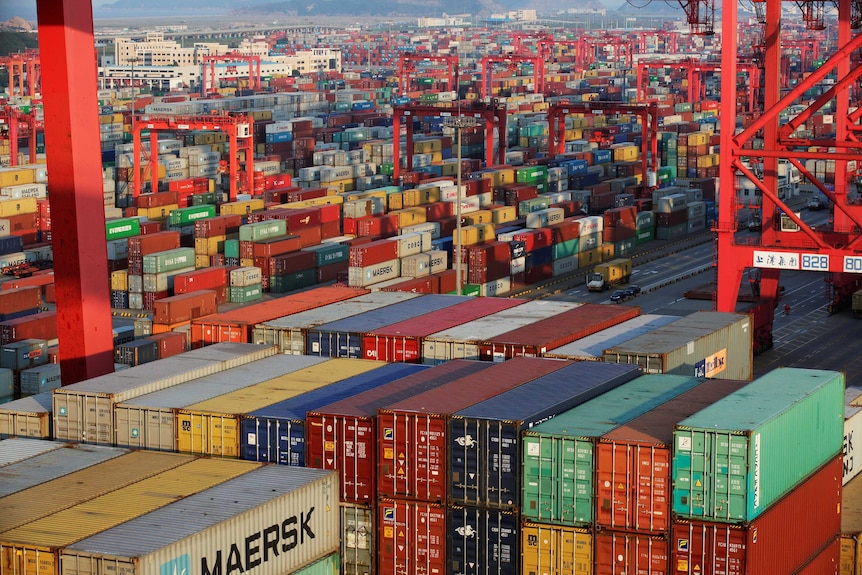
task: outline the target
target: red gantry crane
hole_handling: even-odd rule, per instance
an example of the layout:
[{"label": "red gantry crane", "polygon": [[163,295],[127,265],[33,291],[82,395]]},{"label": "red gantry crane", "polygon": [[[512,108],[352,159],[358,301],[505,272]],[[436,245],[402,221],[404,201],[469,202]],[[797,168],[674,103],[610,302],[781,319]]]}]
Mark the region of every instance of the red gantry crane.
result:
[{"label": "red gantry crane", "polygon": [[453,54],[447,55],[413,54],[402,54],[399,58],[397,71],[399,91],[400,95],[405,95],[409,91],[411,75],[417,71],[417,63],[440,64],[447,64],[447,83],[449,91],[457,91],[458,87],[457,85],[459,73],[459,63],[458,56]]},{"label": "red gantry crane", "polygon": [[10,165],[18,166],[19,139],[27,137],[28,143],[29,164],[36,163],[37,159],[36,147],[37,143],[37,131],[41,131],[44,127],[43,122],[36,120],[36,108],[31,108],[29,112],[24,112],[15,106],[6,105],[0,113],[0,126],[6,125],[5,132],[10,144]]},{"label": "red gantry crane", "polygon": [[541,56],[535,55],[529,55],[513,54],[511,55],[486,55],[481,58],[482,81],[483,87],[482,92],[486,98],[492,98],[492,85],[493,87],[492,74],[494,64],[503,64],[507,66],[509,71],[513,73],[517,71],[519,65],[523,63],[530,63],[533,67],[533,93],[544,93],[544,60]]},{"label": "red gantry crane", "polygon": [[0,65],[6,69],[8,74],[8,91],[10,95],[27,96],[31,97],[41,93],[41,63],[38,49],[29,49],[22,53],[11,54],[0,59]]},{"label": "red gantry crane", "polygon": [[238,70],[236,63],[245,61],[248,65],[248,72],[249,88],[255,91],[259,90],[261,85],[261,56],[241,54],[234,52],[222,55],[208,55],[203,57],[202,64],[202,71],[201,96],[208,96],[217,93],[218,81],[216,74],[216,62],[229,62],[227,77],[244,77]]}]

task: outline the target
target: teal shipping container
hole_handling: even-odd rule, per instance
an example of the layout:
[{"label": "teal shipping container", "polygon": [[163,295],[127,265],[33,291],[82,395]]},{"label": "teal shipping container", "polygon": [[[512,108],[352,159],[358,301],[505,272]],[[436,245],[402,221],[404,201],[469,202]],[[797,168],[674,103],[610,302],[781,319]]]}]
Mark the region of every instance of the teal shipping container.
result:
[{"label": "teal shipping container", "polygon": [[572,256],[578,254],[579,246],[579,238],[574,238],[574,239],[554,244],[552,245],[553,253],[553,259],[556,260]]},{"label": "teal shipping container", "polygon": [[337,553],[333,553],[291,573],[294,575],[339,575],[340,571],[340,555]]},{"label": "teal shipping container", "polygon": [[590,525],[594,520],[595,441],[603,435],[692,388],[702,381],[692,377],[659,374],[641,376],[524,432],[522,444],[522,517],[526,520],[540,523],[564,525]]},{"label": "teal shipping container", "polygon": [[828,461],[842,452],[843,443],[845,375],[840,372],[794,368],[778,368],[755,380],[743,389],[728,396],[677,424],[674,431],[672,474],[673,484],[673,513],[684,517],[719,522],[744,523],[750,522]]}]

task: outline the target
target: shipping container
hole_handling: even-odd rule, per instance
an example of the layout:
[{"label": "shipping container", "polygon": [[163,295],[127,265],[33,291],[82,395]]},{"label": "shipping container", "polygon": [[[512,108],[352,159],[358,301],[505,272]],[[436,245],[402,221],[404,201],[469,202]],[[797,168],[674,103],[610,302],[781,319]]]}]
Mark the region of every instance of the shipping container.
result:
[{"label": "shipping container", "polygon": [[171,325],[189,321],[196,318],[213,314],[218,311],[216,291],[211,290],[199,290],[160,299],[155,302],[153,310],[153,322]]},{"label": "shipping container", "polygon": [[305,466],[306,438],[306,416],[308,412],[420,371],[428,366],[413,366],[393,364],[386,364],[325,386],[267,406],[243,415],[240,424],[240,457],[246,460],[277,463],[285,465]]},{"label": "shipping container", "polygon": [[669,324],[605,350],[603,354],[603,361],[621,363],[635,363],[641,366],[645,373],[665,373],[709,378],[716,377],[739,380],[750,380],[753,376],[753,328],[749,315],[707,311],[699,311]]},{"label": "shipping container", "polygon": [[840,575],[859,575],[862,571],[862,480],[858,476],[843,486],[841,514]]},{"label": "shipping container", "polygon": [[427,335],[521,305],[527,300],[488,298],[469,298],[468,300],[449,307],[425,314],[417,315],[410,319],[388,325],[378,330],[371,331],[363,335],[363,358],[391,362],[419,362],[421,358],[423,338]]},{"label": "shipping container", "polygon": [[739,525],[678,518],[674,520],[671,538],[671,564],[675,573],[694,575],[702,573],[725,573],[729,575],[752,575],[766,573],[777,575],[794,575],[838,535],[841,527],[841,491],[842,459],[836,456],[749,523]]},{"label": "shipping container", "polygon": [[59,364],[45,364],[43,365],[23,370],[19,374],[20,385],[22,396],[30,396],[52,391],[54,389],[61,387],[61,376]]},{"label": "shipping container", "polygon": [[308,331],[306,349],[306,353],[318,356],[359,358],[363,356],[362,347],[362,338],[364,334],[378,330],[383,327],[421,315],[431,313],[467,301],[469,296],[426,294],[419,297],[380,308],[343,319],[321,325]]},{"label": "shipping container", "polygon": [[338,470],[341,478],[340,501],[369,504],[376,500],[377,482],[377,431],[376,418],[378,409],[456,380],[471,376],[490,367],[487,363],[453,360],[332,404],[307,412],[306,443],[306,463],[312,467]]},{"label": "shipping container", "polygon": [[669,564],[669,543],[667,537],[648,533],[629,533],[621,531],[601,530],[594,535],[595,575],[619,575],[625,573],[640,573],[654,575],[670,573]]},{"label": "shipping container", "polygon": [[177,410],[177,448],[181,452],[228,457],[240,457],[240,417],[269,405],[295,397],[333,383],[377,368],[381,364],[347,359],[332,359],[238,390],[192,404]]},{"label": "shipping container", "polygon": [[844,426],[843,454],[844,458],[844,467],[843,484],[847,484],[862,471],[862,460],[855,458],[854,437],[862,439],[862,403],[862,388],[854,387],[847,387],[845,391]]},{"label": "shipping container", "polygon": [[375,527],[375,518],[376,506],[369,506],[358,504],[340,503],[341,546],[340,550],[342,575],[371,575],[374,571],[377,533]]},{"label": "shipping container", "polygon": [[789,368],[778,368],[755,380],[743,389],[726,397],[676,425],[673,440],[673,511],[677,516],[728,522],[750,522],[810,474],[842,451],[845,374],[838,372]]},{"label": "shipping container", "polygon": [[551,525],[527,522],[521,522],[521,574],[526,575],[593,575],[593,537],[590,529],[567,526]]},{"label": "shipping container", "polygon": [[256,325],[253,331],[252,343],[275,345],[281,353],[302,354],[306,353],[306,338],[309,330],[322,325],[418,297],[419,294],[403,292],[391,292],[373,291],[345,301],[333,303],[316,308],[267,321]]},{"label": "shipping container", "polygon": [[595,449],[596,510],[595,522],[598,527],[619,530],[636,530],[654,533],[665,532],[671,528],[671,449],[674,427],[677,423],[726,396],[743,388],[747,382],[736,380],[716,380],[707,381],[599,437]]},{"label": "shipping container", "polygon": [[199,378],[164,389],[119,402],[113,406],[114,430],[114,445],[155,450],[177,451],[179,433],[176,427],[176,410],[202,401],[275,379],[322,362],[323,358],[313,358],[309,356],[292,356],[276,355]]},{"label": "shipping container", "polygon": [[508,332],[518,327],[525,326],[570,310],[580,305],[576,303],[533,300],[512,308],[498,312],[476,320],[428,335],[423,339],[423,363],[434,365],[454,359],[465,359],[478,360],[480,343],[502,333]]},{"label": "shipping container", "polygon": [[439,504],[420,501],[414,501],[395,499],[379,499],[377,507],[377,574],[382,575],[395,575],[427,573],[448,573],[446,566],[446,508]]},{"label": "shipping container", "polygon": [[447,571],[448,575],[459,575],[467,572],[478,575],[517,575],[520,571],[520,529],[518,512],[514,510],[486,509],[478,507],[450,504],[447,508]]},{"label": "shipping container", "polygon": [[621,370],[619,365],[605,364],[597,362],[581,362],[572,364],[457,412],[448,421],[449,453],[448,497],[450,502],[486,507],[509,509],[519,509],[521,493],[521,432],[638,377],[641,371],[634,365]]},{"label": "shipping container", "polygon": [[149,393],[273,355],[278,351],[273,347],[244,344],[222,344],[203,350],[197,350],[155,362],[90,379],[54,390],[53,403],[53,430],[55,439],[110,445],[114,443],[113,405]]},{"label": "shipping container", "polygon": [[339,553],[332,553],[293,572],[293,575],[339,575],[341,572],[341,561]]},{"label": "shipping container", "polygon": [[53,439],[52,428],[52,412],[53,396],[52,391],[48,391],[5,403],[0,405],[0,439],[6,439],[12,437],[17,437],[41,439]]},{"label": "shipping container", "polygon": [[681,376],[647,375],[640,377],[523,432],[522,439],[522,516],[527,520],[545,523],[571,525],[590,525],[594,519],[594,476],[595,466],[594,441],[600,436],[690,389],[698,384],[700,380]]},{"label": "shipping container", "polygon": [[580,361],[601,361],[604,350],[624,343],[640,335],[648,333],[658,328],[677,320],[679,316],[644,314],[613,326],[555,349],[545,354],[544,357]]},{"label": "shipping container", "polygon": [[502,361],[522,355],[539,357],[561,346],[640,315],[640,307],[618,306],[611,307],[606,305],[588,303],[565,312],[499,335],[483,342],[480,346],[480,359],[486,361]]},{"label": "shipping container", "polygon": [[[238,568],[250,575],[276,575],[301,572],[313,563],[339,550],[339,514],[335,494],[336,485],[333,473],[310,469],[264,466],[195,493],[161,508],[71,544],[60,552],[61,575],[108,575],[119,572],[135,575],[162,575],[175,572],[228,573]],[[222,466],[229,462],[218,461]]]},{"label": "shipping container", "polygon": [[52,450],[63,448],[63,443],[39,439],[11,438],[0,442],[0,467],[16,463]]},{"label": "shipping container", "polygon": [[571,364],[563,361],[524,357],[517,357],[514,364],[501,364],[393,404],[379,410],[377,415],[378,453],[378,496],[417,499],[427,501],[445,501],[448,493],[447,447],[450,440],[447,435],[448,419],[454,413],[565,367]]}]

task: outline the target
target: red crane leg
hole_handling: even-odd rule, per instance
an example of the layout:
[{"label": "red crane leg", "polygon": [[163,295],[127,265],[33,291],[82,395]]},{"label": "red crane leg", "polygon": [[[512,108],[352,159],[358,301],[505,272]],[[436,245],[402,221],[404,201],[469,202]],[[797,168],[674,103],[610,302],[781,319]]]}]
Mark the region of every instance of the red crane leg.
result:
[{"label": "red crane leg", "polygon": [[39,44],[52,47],[42,53],[43,79],[44,128],[46,147],[51,150],[47,160],[51,179],[51,205],[60,363],[65,385],[113,372],[113,339],[111,322],[101,165],[96,159],[101,158],[97,109],[97,71],[93,54],[94,36],[91,4],[68,0],[39,0],[37,5]]}]

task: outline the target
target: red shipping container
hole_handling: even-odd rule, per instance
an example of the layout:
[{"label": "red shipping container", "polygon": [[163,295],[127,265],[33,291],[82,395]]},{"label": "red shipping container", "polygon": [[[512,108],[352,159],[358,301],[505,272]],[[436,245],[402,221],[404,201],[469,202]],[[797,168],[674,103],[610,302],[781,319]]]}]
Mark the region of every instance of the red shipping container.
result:
[{"label": "red shipping container", "polygon": [[618,226],[622,225],[634,227],[636,222],[636,215],[637,211],[634,206],[625,206],[606,210],[603,214],[604,227]]},{"label": "red shipping container", "polygon": [[46,303],[56,303],[55,287],[56,285],[55,283],[51,283],[44,286],[42,296]]},{"label": "red shipping container", "polygon": [[388,237],[397,234],[399,229],[399,218],[398,214],[387,214],[385,215],[373,216],[356,220],[356,235],[367,236]]},{"label": "red shipping container", "polygon": [[539,356],[553,349],[640,315],[640,308],[632,306],[611,306],[589,303],[497,336],[480,344],[480,360],[492,361],[496,358],[512,358],[520,355]]},{"label": "red shipping container", "polygon": [[523,304],[526,300],[495,298],[476,298],[430,313],[420,315],[410,319],[392,324],[378,330],[363,335],[363,358],[389,362],[419,363],[421,359],[423,338],[428,335],[454,327]]},{"label": "red shipping container", "polygon": [[447,501],[448,417],[456,412],[571,364],[567,361],[550,361],[525,357],[519,357],[504,363],[494,363],[490,368],[380,409],[377,415],[378,437],[378,470],[377,474],[378,496],[416,499],[424,501]]},{"label": "red shipping container", "polygon": [[744,386],[748,382],[731,380],[711,379],[600,437],[596,446],[594,463],[596,478],[596,523],[598,527],[619,530],[634,530],[656,533],[665,533],[671,528],[672,486],[671,470],[673,430],[677,423]]},{"label": "red shipping container", "polygon": [[665,575],[669,573],[668,567],[669,555],[668,541],[666,537],[647,533],[629,533],[618,531],[598,531],[594,537],[595,565],[594,575],[618,575],[622,573],[653,574]]},{"label": "red shipping container", "polygon": [[616,225],[618,226],[604,227],[602,233],[602,242],[617,242],[636,237],[636,231],[633,224],[632,227]]},{"label": "red shipping container", "polygon": [[447,535],[446,524],[446,509],[441,505],[432,503],[390,499],[378,501],[376,538],[377,544],[377,572],[381,575],[390,575],[447,573],[446,548]]},{"label": "red shipping container", "polygon": [[580,237],[580,222],[576,219],[571,219],[567,218],[562,222],[557,224],[553,224],[548,227],[552,235],[552,240],[554,244],[566,242]]},{"label": "red shipping container", "polygon": [[491,243],[468,247],[466,252],[468,267],[468,277],[467,282],[473,284],[484,284],[508,276],[511,268],[511,247],[509,242],[489,242]]},{"label": "red shipping container", "polygon": [[553,263],[546,263],[540,265],[534,266],[524,271],[524,278],[527,285],[534,284],[553,278]]},{"label": "red shipping container", "polygon": [[454,202],[441,201],[420,206],[425,209],[427,221],[439,221],[446,218],[450,218],[455,215],[456,209]]},{"label": "red shipping container", "polygon": [[802,568],[793,575],[836,575],[846,573],[841,561],[841,537],[837,537],[832,541]]},{"label": "red shipping container", "polygon": [[440,293],[437,290],[438,282],[431,276],[407,279],[401,282],[380,288],[380,291],[397,292],[406,292],[427,294]]},{"label": "red shipping container", "polygon": [[301,228],[293,230],[289,233],[298,236],[300,244],[302,248],[321,244],[322,236],[321,226],[310,226],[312,227]]},{"label": "red shipping container", "polygon": [[474,374],[487,368],[490,364],[464,360],[452,360],[309,412],[306,419],[306,461],[309,466],[321,469],[338,469],[340,478],[340,500],[344,502],[372,504],[376,501],[377,441],[376,415],[379,408],[445,384]]},{"label": "red shipping container", "polygon": [[341,220],[335,220],[337,221],[323,222],[320,227],[321,236],[321,240],[335,238],[342,234],[341,229]]},{"label": "red shipping container", "polygon": [[248,343],[252,341],[251,333],[256,324],[299,312],[359,296],[368,292],[368,290],[339,286],[319,287],[258,303],[241,307],[230,311],[192,320],[191,325],[191,347],[195,349],[215,343],[223,342]]},{"label": "red shipping container", "polygon": [[55,311],[48,311],[0,322],[0,346],[13,342],[32,338],[49,340],[57,338],[57,319]]},{"label": "red shipping container", "polygon": [[212,290],[227,285],[227,266],[214,266],[177,274],[174,277],[174,290],[175,294],[182,294],[199,290]]},{"label": "red shipping container", "polygon": [[190,178],[175,180],[168,180],[168,190],[175,192],[195,192],[195,183],[194,179]]},{"label": "red shipping container", "polygon": [[271,220],[284,220],[289,233],[297,233],[297,231],[308,227],[316,227],[320,225],[320,211],[315,208],[291,209],[281,208],[279,209],[269,210],[250,215],[248,219],[249,223]]},{"label": "red shipping container", "polygon": [[526,230],[513,235],[513,240],[525,242],[525,251],[529,252],[553,245],[552,231],[548,228],[540,228],[538,229]]},{"label": "red shipping container", "polygon": [[146,194],[143,194],[137,197],[136,202],[138,208],[152,208],[171,205],[178,203],[178,197],[176,191],[168,191],[166,192],[162,192]]},{"label": "red shipping container", "polygon": [[[38,213],[30,213],[8,216],[2,219],[8,221],[8,226],[7,230],[10,234],[17,235],[22,235],[22,232],[39,229]],[[29,243],[25,241],[24,243]]]},{"label": "red shipping container", "polygon": [[6,287],[7,281],[0,285],[0,313],[7,314],[40,307],[41,303],[41,290],[39,286]]},{"label": "red shipping container", "polygon": [[[437,276],[439,279],[439,284],[438,291],[434,293],[447,294],[459,291],[458,290],[457,279],[457,272],[453,269],[448,269],[432,275],[431,277]],[[462,280],[462,289],[467,279],[462,275],[461,282]]]},{"label": "red shipping container", "polygon": [[42,287],[54,283],[54,275],[52,270],[48,273],[40,274],[36,274],[28,277],[11,279],[0,284],[0,290],[10,290],[27,287]]},{"label": "red shipping container", "polygon": [[168,297],[169,293],[168,291],[152,292],[143,291],[143,309],[149,311],[153,311],[155,306],[156,301]]},{"label": "red shipping container", "polygon": [[158,252],[174,249],[181,247],[180,240],[180,233],[176,231],[164,231],[151,234],[135,236],[128,238],[128,249],[129,257],[141,257]]},{"label": "red shipping container", "polygon": [[398,258],[398,245],[397,241],[390,239],[382,239],[358,246],[349,248],[349,265],[353,267],[365,267]]},{"label": "red shipping container", "polygon": [[245,257],[264,257],[268,258],[287,253],[301,250],[301,245],[300,236],[296,235],[290,235],[274,238],[270,238],[254,242],[252,242],[252,251],[251,255]]},{"label": "red shipping container", "polygon": [[843,464],[843,457],[839,454],[750,523],[744,526],[729,524],[675,519],[672,530],[671,545],[671,573],[695,575],[717,573],[729,575],[790,575],[796,573],[839,534],[841,526],[841,499]]},{"label": "red shipping container", "polygon": [[305,270],[316,268],[317,264],[317,257],[315,252],[311,251],[300,251],[281,255],[270,258],[268,266],[270,272],[266,275],[282,275]]},{"label": "red shipping container", "polygon": [[153,234],[158,233],[162,231],[162,226],[161,222],[157,221],[149,221],[145,222],[140,222],[140,235],[144,236]]},{"label": "red shipping container", "polygon": [[265,188],[267,190],[289,187],[292,185],[291,181],[292,179],[290,174],[276,174],[263,177]]},{"label": "red shipping container", "polygon": [[231,215],[222,215],[194,221],[194,238],[207,238],[227,235],[239,232],[239,228],[243,223],[243,216],[236,214]]},{"label": "red shipping container", "polygon": [[215,291],[209,290],[198,290],[161,299],[155,302],[153,313],[153,322],[165,324],[174,324],[189,321],[196,318],[217,313],[218,310]]},{"label": "red shipping container", "polygon": [[159,359],[162,359],[183,353],[187,350],[186,333],[169,331],[162,333],[150,335],[146,339],[157,341],[159,353]]},{"label": "red shipping container", "polygon": [[318,283],[325,283],[337,281],[340,273],[348,273],[348,262],[338,262],[324,266],[317,267]]}]

